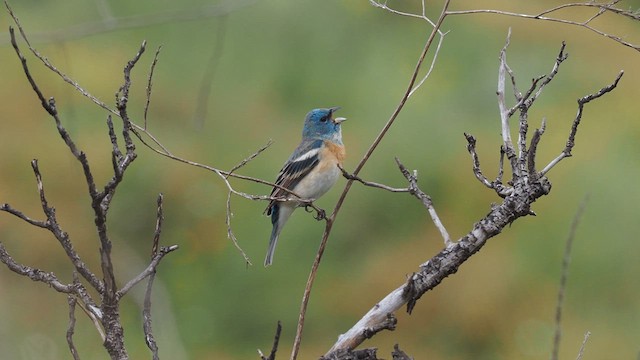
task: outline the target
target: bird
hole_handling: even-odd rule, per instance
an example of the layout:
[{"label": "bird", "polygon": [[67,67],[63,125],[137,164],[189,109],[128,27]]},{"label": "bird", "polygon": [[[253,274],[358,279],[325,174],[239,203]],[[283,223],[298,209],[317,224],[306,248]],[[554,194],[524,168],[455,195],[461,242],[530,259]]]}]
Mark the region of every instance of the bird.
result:
[{"label": "bird", "polygon": [[[271,216],[272,228],[268,249],[264,263],[265,268],[272,264],[275,248],[281,231],[289,218],[296,208],[306,203],[294,199],[316,200],[327,192],[336,182],[342,173],[341,167],[346,154],[342,139],[341,124],[347,119],[343,117],[334,117],[334,114],[340,107],[314,109],[307,113],[302,132],[302,140],[285,163],[279,173],[273,189],[270,195],[271,200],[265,211],[267,215]],[[285,198],[289,201],[278,201],[273,198]],[[293,194],[281,188],[289,189]]]}]

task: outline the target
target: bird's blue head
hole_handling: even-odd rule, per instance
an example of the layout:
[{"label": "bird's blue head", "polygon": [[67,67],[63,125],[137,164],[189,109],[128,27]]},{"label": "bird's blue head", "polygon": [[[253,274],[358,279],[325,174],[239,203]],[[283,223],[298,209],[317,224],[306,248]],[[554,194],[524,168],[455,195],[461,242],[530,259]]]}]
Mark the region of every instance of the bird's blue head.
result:
[{"label": "bird's blue head", "polygon": [[341,123],[347,119],[340,117],[334,118],[333,115],[340,107],[333,107],[331,108],[324,108],[311,110],[306,116],[303,131],[303,138],[314,139],[330,140],[342,144],[341,135]]}]

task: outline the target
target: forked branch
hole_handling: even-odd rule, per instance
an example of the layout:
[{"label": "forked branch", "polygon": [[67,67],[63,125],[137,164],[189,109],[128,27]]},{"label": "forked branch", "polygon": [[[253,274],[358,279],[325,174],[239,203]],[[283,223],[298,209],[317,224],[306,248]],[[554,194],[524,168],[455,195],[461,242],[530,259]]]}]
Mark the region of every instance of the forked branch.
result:
[{"label": "forked branch", "polygon": [[[8,213],[36,227],[47,229],[56,238],[74,267],[72,284],[63,284],[56,275],[20,263],[12,258],[0,241],[0,260],[13,272],[47,284],[57,291],[67,294],[69,307],[69,323],[67,331],[67,341],[72,357],[77,360],[79,356],[73,341],[75,326],[75,309],[79,306],[88,316],[95,325],[111,358],[118,359],[129,358],[124,345],[123,327],[120,320],[119,307],[121,298],[135,285],[148,277],[152,278],[159,263],[166,254],[177,249],[177,245],[158,248],[162,212],[158,211],[158,221],[154,238],[152,258],[148,267],[118,291],[111,255],[112,244],[107,233],[107,214],[117,189],[122,182],[125,172],[136,157],[135,148],[130,132],[132,127],[127,114],[128,93],[131,83],[131,72],[144,50],[144,43],[139,52],[126,66],[124,72],[124,82],[118,93],[116,101],[117,115],[123,120],[122,137],[124,141],[124,150],[119,148],[117,135],[110,114],[107,119],[108,135],[113,148],[111,153],[112,157],[113,175],[100,190],[95,182],[87,156],[75,143],[62,123],[54,98],[47,99],[36,82],[18,45],[12,26],[10,30],[11,42],[27,79],[43,108],[53,119],[59,134],[69,150],[82,168],[89,195],[91,207],[94,213],[94,225],[97,231],[100,248],[101,279],[89,268],[76,251],[69,235],[58,222],[55,209],[49,202],[37,160],[31,162],[36,182],[40,202],[45,220],[35,220],[8,204],[0,204],[0,210]],[[147,343],[152,342],[153,338],[150,329],[150,311],[147,311],[145,315],[145,324],[149,324],[149,330],[145,332]],[[27,40],[28,46],[48,68],[48,61],[36,53]],[[88,291],[83,282],[84,280],[95,291]],[[147,288],[147,295],[151,293],[151,280]],[[157,358],[157,346],[152,355]],[[19,29],[26,42],[22,28]],[[150,303],[144,309],[150,309]],[[17,23],[17,18],[12,14]],[[94,296],[100,300],[94,300]]]},{"label": "forked branch", "polygon": [[[518,218],[533,214],[531,206],[539,198],[549,193],[551,189],[551,182],[540,173],[529,174],[528,167],[522,168],[519,164],[534,156],[542,130],[536,131],[533,136],[531,148],[526,148],[527,116],[523,116],[534,103],[535,98],[529,96],[536,93],[532,90],[525,95],[516,94],[516,99],[520,104],[517,108],[520,113],[519,120],[519,134],[525,145],[517,156],[513,143],[509,142],[510,137],[503,132],[510,132],[508,119],[510,115],[505,105],[507,101],[498,94],[501,111],[501,125],[503,133],[503,142],[500,155],[501,161],[505,153],[513,157],[511,173],[514,179],[507,185],[502,184],[502,164],[497,181],[490,181],[481,173],[478,157],[475,151],[476,141],[473,136],[466,134],[469,152],[472,156],[473,171],[477,179],[505,199],[501,204],[493,206],[488,214],[474,225],[470,232],[421,265],[418,270],[401,285],[373,306],[352,328],[342,335],[325,356],[327,358],[354,349],[372,335],[372,329],[386,329],[383,325],[397,310],[406,305],[406,311],[411,313],[417,302],[424,293],[434,288],[448,276],[455,273],[465,261],[483,247],[487,240],[497,235]],[[499,89],[504,89],[508,67],[506,63],[506,47],[501,51],[499,73]],[[621,73],[612,84],[595,93],[582,98],[591,101],[614,89],[620,79]],[[552,80],[554,76],[546,76],[550,81],[543,82],[544,86]],[[574,120],[575,129],[579,122]]]}]

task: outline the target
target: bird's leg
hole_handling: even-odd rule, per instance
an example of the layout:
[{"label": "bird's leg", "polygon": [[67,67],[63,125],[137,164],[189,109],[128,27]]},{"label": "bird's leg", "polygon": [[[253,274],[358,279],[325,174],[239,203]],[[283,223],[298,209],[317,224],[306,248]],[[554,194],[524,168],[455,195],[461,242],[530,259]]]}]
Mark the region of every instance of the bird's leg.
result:
[{"label": "bird's leg", "polygon": [[319,208],[312,204],[312,202],[307,202],[304,206],[305,211],[309,213],[313,212],[315,209],[316,213],[314,216],[314,219],[318,220],[318,221],[326,219],[326,213],[323,209]]},{"label": "bird's leg", "polygon": [[315,219],[319,221],[326,219],[326,215],[325,210],[321,209],[317,209],[317,213],[316,216],[314,216]]}]

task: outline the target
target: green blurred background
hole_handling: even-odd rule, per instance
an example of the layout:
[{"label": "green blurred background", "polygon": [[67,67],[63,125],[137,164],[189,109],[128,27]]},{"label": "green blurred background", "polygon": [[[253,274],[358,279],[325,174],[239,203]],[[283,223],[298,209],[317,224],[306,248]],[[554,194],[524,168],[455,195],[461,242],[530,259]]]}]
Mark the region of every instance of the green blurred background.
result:
[{"label": "green blurred background", "polygon": [[[363,345],[379,347],[380,356],[388,356],[395,342],[417,359],[544,359],[550,354],[562,253],[573,216],[585,195],[591,196],[577,232],[566,291],[561,358],[575,358],[586,331],[591,332],[584,359],[633,359],[640,353],[639,209],[640,147],[640,53],[579,27],[493,15],[467,15],[448,18],[443,27],[447,34],[432,76],[411,100],[361,174],[366,179],[400,187],[405,184],[392,159],[397,156],[410,168],[419,170],[421,187],[432,196],[441,218],[454,239],[466,234],[499,198],[476,181],[472,173],[463,132],[476,135],[484,173],[495,177],[500,139],[496,97],[497,57],[510,26],[513,33],[508,59],[523,91],[533,77],[548,73],[564,39],[569,57],[530,115],[532,129],[546,116],[548,128],[539,148],[539,165],[560,153],[576,111],[576,99],[611,82],[622,68],[626,73],[616,91],[587,106],[573,156],[549,173],[554,190],[533,207],[539,216],[520,219],[461,267],[459,272],[423,297],[410,317],[400,311],[398,330],[382,333]],[[22,0],[11,3],[38,50],[93,94],[111,105],[122,80],[122,68],[146,38],[149,49],[135,69],[129,112],[141,124],[145,97],[146,78],[155,48],[163,46],[156,72],[148,127],[176,155],[227,170],[271,139],[275,145],[242,169],[240,173],[271,180],[299,140],[303,115],[311,108],[341,105],[340,115],[349,119],[342,129],[349,156],[345,166],[352,170],[399,101],[430,28],[420,20],[396,16],[361,1],[264,1],[223,3],[232,10],[225,15],[180,22],[175,14],[212,5],[213,1]],[[289,356],[304,285],[324,227],[303,211],[298,211],[283,232],[273,267],[262,267],[271,222],[261,214],[266,204],[233,197],[233,230],[254,264],[248,267],[225,233],[226,187],[214,174],[160,157],[138,143],[138,159],[129,170],[111,209],[109,226],[120,285],[146,267],[155,221],[156,194],[165,194],[164,245],[177,244],[181,247],[162,261],[154,289],[153,308],[155,333],[163,359],[257,359],[256,348],[269,351],[278,319],[284,326],[278,359]],[[400,284],[416,267],[442,249],[441,239],[419,202],[405,194],[394,194],[354,185],[337,220],[311,298],[300,359],[316,359],[378,300]],[[68,152],[25,79],[6,33],[0,37],[0,203],[8,202],[36,219],[42,217],[29,160],[38,158],[49,199],[81,255],[97,271],[97,240],[80,167]],[[0,272],[0,355],[4,359],[70,359],[64,336],[68,322],[66,297],[1,267]],[[110,147],[105,124],[106,114],[28,55],[31,71],[47,97],[55,96],[63,123],[89,158],[98,182],[110,177]],[[17,261],[55,273],[70,282],[72,269],[54,238],[3,212],[0,216],[0,239]],[[148,358],[141,325],[142,285],[122,302],[126,341],[132,359]],[[80,23],[95,27],[104,19],[137,16],[157,19],[167,14],[176,20],[77,37]],[[75,340],[82,359],[107,359],[98,335],[86,317],[79,312]],[[563,3],[558,1],[455,1],[453,9],[492,8],[533,13]],[[605,15],[595,25],[640,44],[640,23]],[[198,96],[210,71],[213,75],[205,117],[197,116]],[[330,211],[346,181],[341,179],[335,189],[316,204]],[[234,180],[237,190],[267,195],[268,187]],[[565,11],[557,15],[586,20],[585,11]],[[12,23],[6,11],[1,11],[0,24],[4,30]],[[442,4],[433,2],[426,11],[435,18]],[[640,8],[640,1],[622,1],[620,8]],[[401,2],[406,10],[420,11],[418,2]],[[61,41],[50,38],[54,31],[64,31]]]}]

